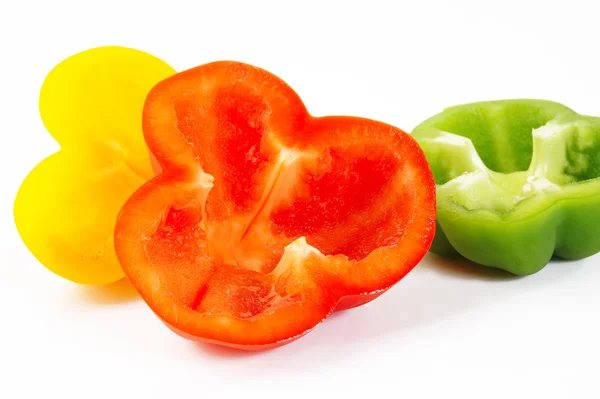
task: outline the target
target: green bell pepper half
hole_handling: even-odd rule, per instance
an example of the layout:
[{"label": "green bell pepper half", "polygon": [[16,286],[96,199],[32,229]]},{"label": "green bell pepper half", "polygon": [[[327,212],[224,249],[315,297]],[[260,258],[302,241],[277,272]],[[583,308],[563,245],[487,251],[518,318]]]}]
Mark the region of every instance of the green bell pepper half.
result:
[{"label": "green bell pepper half", "polygon": [[481,265],[503,269],[517,275],[529,275],[537,272],[547,265],[553,256],[571,260],[584,258],[600,252],[600,118],[581,115],[566,106],[552,101],[522,99],[481,102],[461,105],[448,108],[418,125],[412,133],[424,151],[435,176],[437,188],[437,231],[431,251],[443,256],[461,256]]}]

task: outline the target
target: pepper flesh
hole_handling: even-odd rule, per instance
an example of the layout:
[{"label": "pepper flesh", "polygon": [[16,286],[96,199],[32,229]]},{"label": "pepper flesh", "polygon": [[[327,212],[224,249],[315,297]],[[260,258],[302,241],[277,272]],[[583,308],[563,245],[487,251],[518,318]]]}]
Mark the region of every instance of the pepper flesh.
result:
[{"label": "pepper flesh", "polygon": [[433,239],[435,224],[435,187],[432,173],[420,148],[410,135],[389,125],[367,119],[348,117],[312,117],[296,93],[280,79],[262,69],[236,62],[215,62],[182,72],[158,84],[148,96],[143,117],[145,139],[162,172],[138,190],[121,210],[115,231],[115,246],[123,269],[144,300],[167,326],[186,338],[251,350],[263,349],[288,343],[309,332],[335,309],[357,306],[376,298],[404,277],[423,258]]},{"label": "pepper flesh", "polygon": [[425,121],[415,128],[412,134],[423,149],[432,167],[437,187],[437,231],[431,251],[444,256],[462,256],[481,265],[503,269],[517,275],[527,275],[539,272],[554,256],[567,259],[582,259],[600,251],[600,235],[596,234],[600,219],[600,118],[581,115],[560,104],[548,101],[523,99],[480,102],[451,107]]},{"label": "pepper flesh", "polygon": [[153,176],[149,155],[143,139],[141,124],[141,114],[146,95],[157,82],[176,72],[169,65],[147,53],[123,47],[109,46],[87,50],[72,56],[59,63],[46,77],[41,90],[39,104],[41,117],[47,129],[60,145],[60,150],[39,163],[24,180],[17,194],[14,206],[14,217],[19,234],[28,248],[44,266],[56,274],[75,282],[85,284],[107,284],[123,278],[124,274],[118,262],[113,245],[113,233],[118,211],[135,189]]}]

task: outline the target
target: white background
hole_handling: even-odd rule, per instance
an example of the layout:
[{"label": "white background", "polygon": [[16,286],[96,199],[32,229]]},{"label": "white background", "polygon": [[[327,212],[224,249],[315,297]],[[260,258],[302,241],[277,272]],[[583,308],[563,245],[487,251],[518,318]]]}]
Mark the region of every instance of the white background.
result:
[{"label": "white background", "polygon": [[296,89],[314,115],[349,114],[382,120],[410,131],[417,123],[449,105],[471,101],[517,97],[538,97],[562,102],[582,113],[600,115],[600,52],[597,1],[372,1],[351,2],[225,1],[162,2],[52,1],[2,1],[0,7],[0,107],[2,138],[0,160],[2,169],[0,228],[0,398],[43,397],[81,398],[208,397],[347,397],[450,397],[600,397],[600,255],[580,262],[553,262],[538,274],[518,279],[469,265],[453,264],[428,255],[411,274],[384,296],[364,307],[334,315],[309,335],[292,344],[269,352],[246,354],[184,341],[163,326],[125,282],[102,288],[79,287],[51,274],[28,252],[15,231],[11,207],[20,182],[35,164],[58,148],[39,120],[37,102],[42,80],[55,64],[77,52],[101,45],[123,45],[150,52],[181,70],[218,59],[232,59],[255,64],[280,76]]}]

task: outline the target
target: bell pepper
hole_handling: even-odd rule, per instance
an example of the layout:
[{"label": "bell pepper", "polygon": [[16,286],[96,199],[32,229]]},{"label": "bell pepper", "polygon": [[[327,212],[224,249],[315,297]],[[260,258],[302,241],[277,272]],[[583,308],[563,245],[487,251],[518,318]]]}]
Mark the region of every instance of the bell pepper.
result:
[{"label": "bell pepper", "polygon": [[437,187],[437,233],[430,251],[445,256],[461,256],[481,265],[503,269],[517,275],[529,275],[537,272],[547,265],[553,256],[572,260],[588,257],[600,251],[600,236],[597,232],[600,220],[600,118],[581,115],[566,106],[551,101],[523,99],[472,103],[451,107],[421,123],[411,133],[423,149],[432,167]]},{"label": "bell pepper", "polygon": [[402,130],[381,122],[355,117],[312,117],[299,97],[283,80],[264,70],[243,63],[222,61],[203,65],[177,74],[158,83],[149,94],[143,112],[143,135],[162,172],[137,190],[120,211],[115,230],[115,249],[126,275],[155,314],[174,331],[186,338],[250,350],[265,349],[291,342],[309,332],[335,309],[344,309],[367,303],[397,283],[424,257],[433,239],[435,226],[435,184],[427,160],[415,140]]},{"label": "bell pepper", "polygon": [[44,125],[60,145],[60,150],[39,163],[24,180],[17,194],[14,206],[15,223],[24,243],[43,265],[53,272],[69,280],[84,284],[106,284],[125,277],[114,252],[113,233],[118,211],[135,189],[153,176],[149,155],[143,139],[141,124],[141,114],[146,95],[157,82],[175,73],[169,65],[146,53],[131,49],[111,46],[92,49],[77,54],[59,63],[46,77],[40,93],[39,108]]}]

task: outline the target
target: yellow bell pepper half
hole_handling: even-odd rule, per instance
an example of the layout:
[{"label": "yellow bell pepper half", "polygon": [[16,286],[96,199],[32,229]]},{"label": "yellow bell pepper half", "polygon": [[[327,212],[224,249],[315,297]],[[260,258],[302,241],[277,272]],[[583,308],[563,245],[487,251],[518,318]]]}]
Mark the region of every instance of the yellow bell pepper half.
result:
[{"label": "yellow bell pepper half", "polygon": [[84,51],[66,59],[55,67],[46,78],[41,89],[39,106],[42,119],[47,129],[61,146],[60,150],[39,163],[24,180],[17,195],[14,207],[14,217],[20,236],[28,248],[43,265],[56,274],[74,282],[85,284],[108,284],[124,277],[113,247],[113,231],[118,212],[129,196],[142,184],[153,176],[149,155],[143,137],[141,123],[143,105],[147,94],[156,83],[174,74],[175,70],[158,58],[140,51],[121,47],[109,46]]}]

